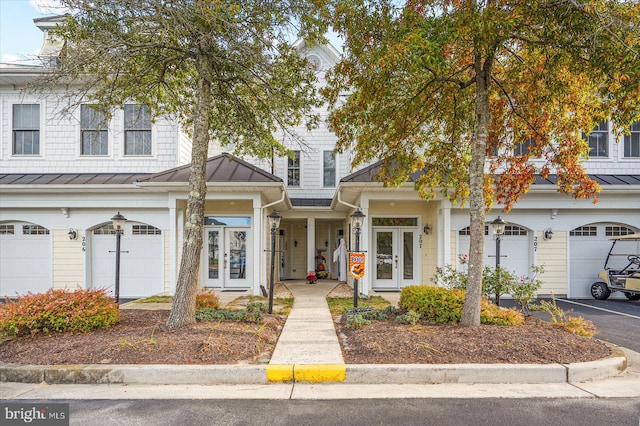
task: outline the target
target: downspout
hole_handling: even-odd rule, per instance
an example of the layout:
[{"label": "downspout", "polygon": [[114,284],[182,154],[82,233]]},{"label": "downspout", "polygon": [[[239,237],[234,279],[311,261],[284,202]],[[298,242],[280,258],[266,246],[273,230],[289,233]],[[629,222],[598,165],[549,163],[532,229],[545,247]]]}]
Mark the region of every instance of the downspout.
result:
[{"label": "downspout", "polygon": [[360,206],[354,205],[346,202],[341,199],[341,193],[342,189],[341,188],[338,192],[338,196],[337,201],[340,203],[357,210],[358,209],[360,209]]},{"label": "downspout", "polygon": [[[280,199],[263,206],[261,206],[260,213],[261,227],[260,244],[260,248],[265,247],[263,239],[265,234],[264,233],[265,227],[263,226],[264,222],[264,209],[272,206],[282,202],[285,200],[286,191],[283,189],[281,189],[281,197]],[[259,265],[261,271],[263,270],[262,268],[263,264],[264,256],[260,256],[260,260]]]}]

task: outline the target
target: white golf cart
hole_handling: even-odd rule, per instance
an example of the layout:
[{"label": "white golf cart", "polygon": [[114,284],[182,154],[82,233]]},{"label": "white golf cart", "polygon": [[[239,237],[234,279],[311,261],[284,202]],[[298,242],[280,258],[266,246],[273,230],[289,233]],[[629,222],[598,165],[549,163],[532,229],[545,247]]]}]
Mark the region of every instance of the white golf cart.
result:
[{"label": "white golf cart", "polygon": [[640,234],[632,234],[611,238],[612,244],[606,259],[604,266],[604,270],[598,274],[602,281],[598,281],[592,284],[590,292],[595,299],[603,300],[608,298],[612,292],[621,291],[630,300],[640,300]]}]

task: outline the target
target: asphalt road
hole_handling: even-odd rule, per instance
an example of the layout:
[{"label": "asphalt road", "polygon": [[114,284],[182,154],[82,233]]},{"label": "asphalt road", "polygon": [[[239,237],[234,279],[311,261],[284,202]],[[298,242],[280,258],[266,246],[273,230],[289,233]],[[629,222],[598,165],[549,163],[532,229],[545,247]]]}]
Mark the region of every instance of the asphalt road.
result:
[{"label": "asphalt road", "polygon": [[428,425],[449,426],[453,425],[532,426],[573,426],[597,425],[638,426],[640,422],[640,401],[631,399],[513,399],[492,398],[488,399],[395,399],[373,400],[275,400],[126,400],[70,401],[70,425],[96,426],[107,425],[175,425],[179,426],[200,425],[292,425],[301,426],[346,425],[350,426],[397,425]]}]

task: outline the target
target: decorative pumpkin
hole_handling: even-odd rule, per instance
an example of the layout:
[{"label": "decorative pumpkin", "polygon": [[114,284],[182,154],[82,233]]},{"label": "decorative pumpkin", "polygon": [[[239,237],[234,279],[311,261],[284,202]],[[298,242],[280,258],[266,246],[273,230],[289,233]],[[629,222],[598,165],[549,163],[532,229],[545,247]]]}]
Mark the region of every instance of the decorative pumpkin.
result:
[{"label": "decorative pumpkin", "polygon": [[324,271],[325,269],[325,267],[323,263],[321,263],[317,265],[317,270],[320,271]]}]

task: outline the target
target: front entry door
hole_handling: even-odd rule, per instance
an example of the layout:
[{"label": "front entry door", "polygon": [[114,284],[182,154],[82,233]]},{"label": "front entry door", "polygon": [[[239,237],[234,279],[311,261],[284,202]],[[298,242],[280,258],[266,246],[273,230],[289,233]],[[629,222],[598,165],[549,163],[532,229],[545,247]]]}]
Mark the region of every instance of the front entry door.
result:
[{"label": "front entry door", "polygon": [[249,229],[245,228],[213,227],[215,228],[205,228],[206,259],[206,263],[204,283],[204,287],[231,288],[249,288],[247,261],[247,257]]},{"label": "front entry door", "polygon": [[373,281],[373,289],[378,290],[398,290],[406,285],[415,284],[416,269],[415,254],[417,251],[415,247],[416,239],[416,230],[399,228],[374,228],[374,237],[375,263]]}]

